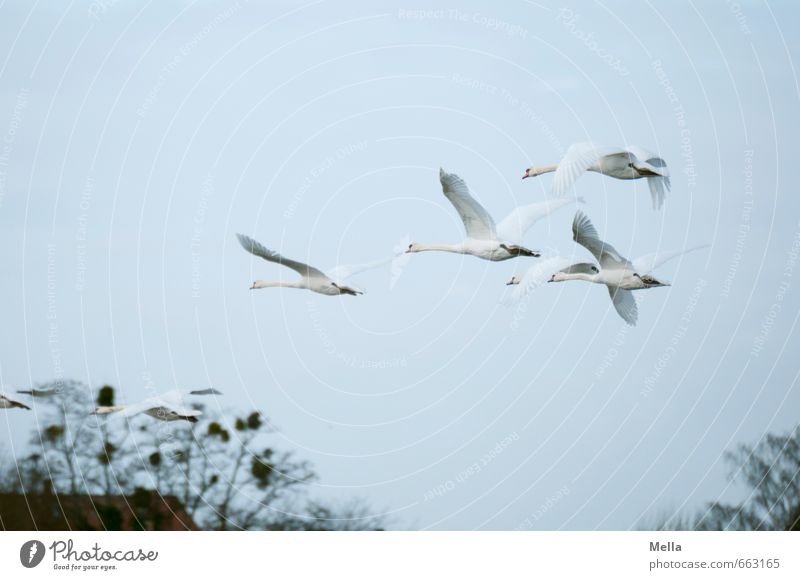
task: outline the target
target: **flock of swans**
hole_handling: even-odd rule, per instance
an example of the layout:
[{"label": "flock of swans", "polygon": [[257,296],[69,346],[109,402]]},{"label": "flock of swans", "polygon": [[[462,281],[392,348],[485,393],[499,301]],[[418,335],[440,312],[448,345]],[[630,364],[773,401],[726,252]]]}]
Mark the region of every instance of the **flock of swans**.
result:
[{"label": "flock of swans", "polygon": [[[579,142],[571,146],[558,164],[532,166],[525,171],[522,179],[555,172],[551,188],[553,200],[518,207],[498,224],[485,208],[472,196],[465,182],[457,175],[440,170],[440,179],[444,195],[457,211],[464,225],[466,236],[460,243],[411,243],[404,252],[410,254],[427,251],[437,251],[471,255],[488,261],[501,261],[518,257],[541,257],[541,252],[523,246],[523,236],[536,222],[562,207],[583,200],[576,198],[571,199],[563,197],[584,171],[592,171],[619,179],[647,179],[654,209],[660,209],[671,186],[667,164],[663,159],[638,147],[619,148]],[[518,300],[545,282],[580,280],[606,285],[615,310],[628,325],[635,325],[638,318],[638,307],[632,291],[670,285],[650,275],[653,269],[682,254],[707,246],[699,246],[678,252],[649,254],[632,261],[624,257],[609,244],[601,240],[593,224],[583,212],[577,211],[572,224],[573,240],[591,253],[597,262],[573,262],[569,257],[548,256],[522,276],[514,276],[507,284],[517,286],[512,296]],[[342,283],[345,277],[385,263],[390,259],[325,273],[307,264],[286,258],[244,235],[237,234],[242,247],[249,252],[268,261],[284,265],[300,273],[300,279],[291,282],[256,280],[250,289],[282,286],[306,289],[328,295],[360,295],[362,291]]]},{"label": "flock of swans", "polygon": [[[498,224],[471,194],[465,182],[457,175],[440,170],[440,180],[444,195],[457,211],[464,225],[466,237],[460,243],[412,243],[400,250],[400,255],[431,251],[465,254],[491,261],[502,261],[518,257],[542,257],[542,252],[523,246],[523,235],[538,221],[559,209],[583,200],[564,196],[583,172],[591,171],[619,179],[647,179],[654,209],[660,209],[671,186],[667,165],[663,159],[638,147],[611,147],[578,142],[571,146],[558,164],[532,166],[525,171],[523,179],[554,172],[551,188],[552,200],[517,207]],[[635,326],[638,316],[637,303],[631,291],[667,286],[668,282],[652,277],[652,270],[678,256],[707,246],[698,246],[675,252],[648,254],[632,261],[624,257],[611,245],[601,239],[589,218],[581,211],[576,211],[572,225],[573,240],[587,250],[596,261],[574,262],[572,258],[557,255],[546,256],[522,276],[515,276],[506,284],[515,286],[512,297],[519,300],[544,283],[581,280],[606,286],[616,311],[627,324]],[[287,258],[245,235],[236,234],[241,246],[250,253],[265,260],[285,266],[297,272],[301,278],[292,281],[278,280],[255,280],[250,289],[277,287],[305,289],[326,295],[361,295],[364,291],[345,283],[346,279],[359,273],[394,261],[398,255],[358,265],[340,266],[325,272],[302,262]],[[197,422],[202,411],[186,406],[183,401],[189,397],[222,394],[214,389],[173,391],[135,404],[97,407],[92,414],[98,416],[131,417],[142,413],[157,420]],[[17,392],[35,399],[57,396],[57,389],[33,389]],[[30,410],[30,406],[0,393],[0,409],[18,408]]]},{"label": "flock of swans", "polygon": [[[128,405],[98,406],[89,415],[102,416],[113,415],[116,419],[128,418],[142,414],[163,422],[184,421],[196,423],[202,414],[201,410],[187,405],[187,400],[197,396],[221,395],[221,392],[213,388],[187,391],[175,390],[147,398],[142,401]],[[29,390],[19,390],[16,392],[36,399],[51,399],[60,397],[64,392],[61,388],[38,389],[34,388]],[[0,409],[18,408],[27,410],[31,410],[31,406],[0,393]]]}]

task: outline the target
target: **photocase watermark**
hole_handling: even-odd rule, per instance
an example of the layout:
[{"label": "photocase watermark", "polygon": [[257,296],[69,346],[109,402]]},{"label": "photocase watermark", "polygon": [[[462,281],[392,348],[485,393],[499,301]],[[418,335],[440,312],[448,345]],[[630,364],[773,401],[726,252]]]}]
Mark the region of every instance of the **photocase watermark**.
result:
[{"label": "photocase watermark", "polygon": [[750,231],[751,215],[754,207],[753,184],[753,162],[754,150],[748,148],[744,153],[744,162],[743,173],[744,181],[743,194],[744,196],[740,222],[734,247],[734,251],[729,264],[727,276],[723,281],[721,295],[724,298],[728,297],[738,270],[743,254],[746,242]]},{"label": "photocase watermark", "polygon": [[630,73],[629,69],[623,65],[622,60],[603,47],[599,43],[594,37],[594,32],[586,32],[575,24],[580,18],[580,14],[570,8],[561,8],[556,16],[556,21],[560,22],[573,36],[579,40],[592,52],[621,76],[628,76]]},{"label": "photocase watermark", "polygon": [[314,165],[308,173],[303,179],[288,206],[284,211],[283,216],[285,220],[291,219],[299,206],[304,200],[309,190],[320,177],[334,166],[338,162],[358,153],[362,152],[369,147],[369,142],[365,140],[346,144],[338,148],[333,154],[329,155]]},{"label": "photocase watermark", "polygon": [[646,398],[654,391],[655,387],[663,372],[672,358],[677,352],[678,347],[688,331],[702,294],[708,284],[706,280],[700,279],[697,283],[684,311],[679,321],[679,324],[671,336],[669,345],[658,358],[651,373],[645,379],[643,388],[640,391],[640,395]]},{"label": "photocase watermark", "polygon": [[528,29],[520,25],[508,22],[480,12],[463,11],[455,8],[425,9],[409,9],[399,8],[396,16],[400,20],[412,21],[433,20],[444,20],[475,24],[490,30],[503,33],[510,37],[518,37],[526,40],[529,33]]},{"label": "photocase watermark", "polygon": [[0,145],[0,208],[2,206],[5,195],[8,176],[8,169],[14,144],[16,140],[17,134],[22,124],[25,110],[28,108],[29,89],[25,88],[21,88],[17,95],[9,123]]},{"label": "photocase watermark", "polygon": [[[768,310],[762,323],[758,333],[754,339],[752,348],[750,353],[751,357],[757,358],[761,353],[765,345],[776,320],[783,308],[783,302],[786,295],[790,288],[794,270],[800,255],[800,229],[798,229],[795,233],[783,267],[781,279],[773,301]],[[800,228],[800,223],[798,223],[798,228]]]},{"label": "photocase watermark", "polygon": [[546,499],[532,514],[524,519],[515,529],[515,531],[524,531],[534,529],[534,524],[550,511],[564,498],[570,494],[570,490],[568,486],[564,486],[546,498]]},{"label": "photocase watermark", "polygon": [[209,175],[204,181],[201,187],[201,192],[200,199],[193,220],[192,236],[190,241],[191,263],[191,296],[194,300],[200,298],[201,276],[201,240],[208,208],[209,200],[214,195],[213,176]]},{"label": "photocase watermark", "polygon": [[87,265],[87,248],[88,216],[95,184],[95,178],[89,175],[79,200],[79,208],[78,225],[75,238],[76,240],[76,279],[74,287],[76,292],[82,292],[85,288]]},{"label": "photocase watermark", "polygon": [[691,130],[687,123],[685,110],[683,105],[679,98],[669,77],[663,67],[660,59],[652,61],[651,66],[655,73],[659,83],[663,88],[668,99],[673,108],[673,114],[677,126],[680,131],[681,146],[681,155],[683,159],[683,172],[686,177],[686,185],[687,189],[691,194],[696,184],[697,177],[696,164],[693,153],[692,134]]},{"label": "photocase watermark", "polygon": [[156,82],[150,90],[142,103],[136,110],[136,114],[140,119],[144,119],[147,113],[157,101],[161,91],[166,84],[168,78],[182,65],[184,61],[213,31],[239,11],[241,7],[248,0],[242,0],[234,3],[207,22],[186,42],[180,48],[162,68]]},{"label": "photocase watermark", "polygon": [[496,443],[492,449],[480,457],[480,459],[474,462],[458,473],[455,477],[444,482],[428,490],[424,494],[424,501],[430,501],[436,498],[445,495],[478,474],[492,462],[496,458],[515,442],[519,440],[518,432],[514,431]]},{"label": "photocase watermark", "polygon": [[31,540],[24,543],[20,549],[20,561],[23,566],[27,568],[34,568],[40,564],[45,557],[46,551],[44,544],[37,540]]},{"label": "photocase watermark", "polygon": [[[73,539],[67,540],[56,540],[49,546],[49,550],[52,555],[53,570],[86,571],[108,571],[117,569],[117,563],[126,562],[152,562],[157,560],[160,552],[152,550],[145,550],[141,548],[133,549],[107,549],[102,547],[96,542],[88,548],[76,548]],[[43,551],[45,546],[39,542]]]}]

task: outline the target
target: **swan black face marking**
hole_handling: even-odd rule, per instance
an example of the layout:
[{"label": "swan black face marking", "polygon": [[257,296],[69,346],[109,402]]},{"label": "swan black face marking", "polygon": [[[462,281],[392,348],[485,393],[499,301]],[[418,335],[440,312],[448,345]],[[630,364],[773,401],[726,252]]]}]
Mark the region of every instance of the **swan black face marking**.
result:
[{"label": "swan black face marking", "polygon": [[637,272],[632,275],[642,281],[645,286],[661,286],[665,285],[665,284],[654,278],[648,275],[639,275]]},{"label": "swan black face marking", "polygon": [[587,142],[579,142],[571,145],[558,163],[528,168],[525,172],[527,177],[555,171],[556,176],[551,187],[552,193],[559,197],[565,195],[579,177],[587,170],[618,179],[637,179],[649,177],[661,177],[665,179],[648,183],[655,210],[660,208],[666,191],[670,190],[669,173],[666,162],[658,155],[636,146],[616,147]]}]

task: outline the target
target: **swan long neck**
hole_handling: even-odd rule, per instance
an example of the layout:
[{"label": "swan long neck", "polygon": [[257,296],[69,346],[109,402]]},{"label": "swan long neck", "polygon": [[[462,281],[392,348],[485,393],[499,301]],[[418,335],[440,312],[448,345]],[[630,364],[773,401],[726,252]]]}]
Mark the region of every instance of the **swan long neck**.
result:
[{"label": "swan long neck", "polygon": [[294,281],[274,280],[268,281],[262,280],[258,280],[253,283],[252,289],[257,289],[278,287],[301,288],[306,287],[299,281]]},{"label": "swan long neck", "polygon": [[581,273],[561,273],[559,281],[576,280],[581,280],[596,283],[600,283],[597,278],[597,274],[593,274]]},{"label": "swan long neck", "polygon": [[533,166],[528,169],[529,175],[539,175],[547,173],[554,172],[558,169],[558,164],[546,164],[548,165]]},{"label": "swan long neck", "polygon": [[459,253],[464,253],[464,249],[462,244],[430,244],[418,243],[413,245],[413,252],[430,251],[441,251]]}]

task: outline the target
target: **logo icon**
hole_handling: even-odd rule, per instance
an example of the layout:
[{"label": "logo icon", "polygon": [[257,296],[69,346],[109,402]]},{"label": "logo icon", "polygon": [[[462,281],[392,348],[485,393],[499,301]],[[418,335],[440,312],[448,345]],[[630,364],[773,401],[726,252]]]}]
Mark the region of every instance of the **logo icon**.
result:
[{"label": "logo icon", "polygon": [[24,543],[20,550],[20,560],[23,566],[27,568],[33,568],[39,565],[43,559],[46,551],[43,543],[37,540],[32,540]]}]

